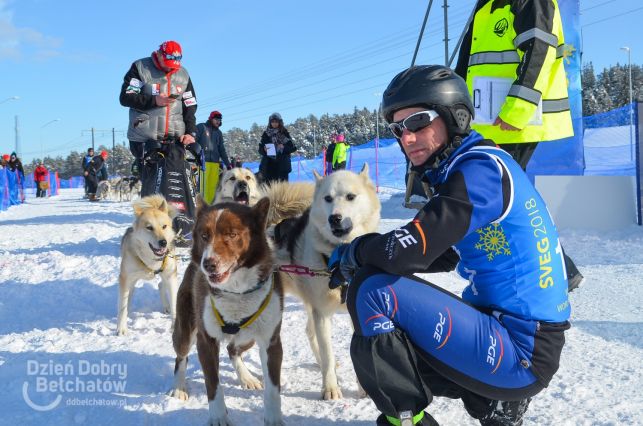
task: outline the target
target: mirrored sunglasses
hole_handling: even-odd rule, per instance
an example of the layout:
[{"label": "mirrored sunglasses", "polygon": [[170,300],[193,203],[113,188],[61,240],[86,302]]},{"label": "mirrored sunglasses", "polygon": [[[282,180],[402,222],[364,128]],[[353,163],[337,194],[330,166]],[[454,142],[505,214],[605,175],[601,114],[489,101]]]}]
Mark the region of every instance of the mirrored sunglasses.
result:
[{"label": "mirrored sunglasses", "polygon": [[436,111],[430,110],[420,111],[410,115],[401,121],[390,123],[388,127],[396,138],[401,138],[405,129],[413,133],[417,132],[431,125],[434,120],[439,116]]},{"label": "mirrored sunglasses", "polygon": [[182,57],[182,55],[177,55],[167,54],[168,53],[164,54],[164,58],[167,60],[181,61]]}]

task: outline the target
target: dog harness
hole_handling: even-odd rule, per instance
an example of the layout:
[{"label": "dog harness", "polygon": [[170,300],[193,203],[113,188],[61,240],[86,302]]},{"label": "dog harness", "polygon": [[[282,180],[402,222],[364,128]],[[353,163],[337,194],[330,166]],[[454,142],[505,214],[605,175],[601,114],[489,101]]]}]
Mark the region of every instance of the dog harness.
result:
[{"label": "dog harness", "polygon": [[137,258],[143,267],[144,267],[149,271],[156,275],[160,274],[165,268],[167,264],[167,261],[168,257],[175,257],[172,255],[167,254],[163,257],[161,266],[158,270],[154,270],[150,268],[138,257]]},{"label": "dog harness", "polygon": [[[211,294],[210,299],[213,312],[216,319],[224,334],[237,334],[242,329],[246,328],[252,324],[261,314],[265,310],[269,303],[274,289],[274,279],[271,284],[270,290],[258,310],[253,314],[236,323],[232,324],[224,321],[221,315],[215,307],[214,298]],[[258,285],[256,289],[260,288],[262,285]]]}]

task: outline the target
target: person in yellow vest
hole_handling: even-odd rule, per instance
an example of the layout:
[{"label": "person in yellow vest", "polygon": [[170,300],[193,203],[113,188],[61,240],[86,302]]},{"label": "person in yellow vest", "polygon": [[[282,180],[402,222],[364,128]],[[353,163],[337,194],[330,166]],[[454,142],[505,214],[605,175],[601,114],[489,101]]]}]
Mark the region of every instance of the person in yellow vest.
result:
[{"label": "person in yellow vest", "polygon": [[564,34],[557,0],[479,0],[476,6],[475,15],[463,40],[455,72],[465,79],[474,102],[475,119],[471,127],[484,136],[495,141],[500,147],[511,154],[525,171],[538,142],[555,140],[573,136],[573,132],[563,59]]},{"label": "person in yellow vest", "polygon": [[349,147],[348,143],[345,139],[345,135],[339,133],[336,137],[336,143],[333,152],[333,158],[332,163],[333,167],[333,171],[338,170],[346,169],[347,154]]},{"label": "person in yellow vest", "polygon": [[207,122],[198,124],[197,131],[196,141],[203,148],[205,163],[205,171],[201,173],[200,180],[200,191],[207,203],[210,204],[214,199],[219,179],[220,171],[220,163],[222,160],[227,168],[231,168],[231,164],[229,160],[224,146],[223,135],[220,129],[222,122],[222,114],[218,111],[212,111],[209,116]]},{"label": "person in yellow vest", "polygon": [[[573,131],[563,59],[564,38],[562,22],[557,0],[478,0],[473,18],[462,43],[455,71],[466,81],[473,102],[475,119],[470,126],[486,138],[494,140],[501,148],[511,154],[522,169],[526,171],[527,165],[539,142],[556,140],[573,136]],[[569,292],[583,283],[583,276],[569,257],[564,254]]]}]

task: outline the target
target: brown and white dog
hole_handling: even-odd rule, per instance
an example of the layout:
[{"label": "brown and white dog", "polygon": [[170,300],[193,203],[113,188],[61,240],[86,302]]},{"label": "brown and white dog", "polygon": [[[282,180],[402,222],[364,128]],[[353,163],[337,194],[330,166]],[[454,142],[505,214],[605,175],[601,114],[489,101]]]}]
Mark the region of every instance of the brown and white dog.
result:
[{"label": "brown and white dog", "polygon": [[127,321],[129,308],[137,281],[143,279],[151,280],[158,274],[161,278],[159,290],[164,311],[170,314],[173,322],[175,318],[175,310],[177,290],[177,267],[174,255],[174,245],[175,233],[172,228],[172,220],[176,213],[162,195],[152,195],[138,200],[132,203],[135,217],[132,227],[128,228],[121,242],[121,261],[119,279],[119,291],[117,333],[122,336],[127,333]]},{"label": "brown and white dog", "polygon": [[264,424],[269,425],[282,425],[280,394],[280,376],[282,357],[280,333],[283,305],[283,297],[280,279],[273,279],[273,257],[265,232],[270,201],[265,197],[252,207],[236,203],[224,203],[208,206],[198,197],[191,259],[178,293],[177,317],[173,335],[173,342],[176,355],[174,387],[169,394],[183,400],[187,399],[186,379],[187,357],[191,346],[196,339],[198,355],[203,370],[209,404],[210,425],[230,425],[219,376],[219,347],[224,341],[228,341],[227,349],[242,386],[248,389],[261,389],[262,383],[250,373],[242,361],[241,355],[256,342],[259,346],[264,382]]}]

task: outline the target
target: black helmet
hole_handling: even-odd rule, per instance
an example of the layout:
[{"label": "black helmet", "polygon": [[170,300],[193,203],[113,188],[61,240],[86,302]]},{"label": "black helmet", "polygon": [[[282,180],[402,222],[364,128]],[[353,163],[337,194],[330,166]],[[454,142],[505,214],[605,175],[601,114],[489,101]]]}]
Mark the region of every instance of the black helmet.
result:
[{"label": "black helmet", "polygon": [[400,109],[417,106],[433,109],[442,117],[446,124],[450,139],[459,136],[467,135],[470,131],[469,126],[474,114],[473,107],[465,81],[452,70],[447,67],[439,65],[422,65],[409,68],[395,76],[383,93],[382,106],[382,112],[387,122],[391,123],[395,112]]}]

